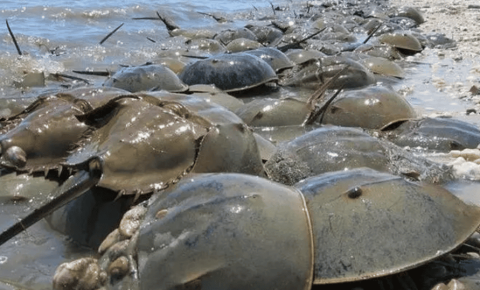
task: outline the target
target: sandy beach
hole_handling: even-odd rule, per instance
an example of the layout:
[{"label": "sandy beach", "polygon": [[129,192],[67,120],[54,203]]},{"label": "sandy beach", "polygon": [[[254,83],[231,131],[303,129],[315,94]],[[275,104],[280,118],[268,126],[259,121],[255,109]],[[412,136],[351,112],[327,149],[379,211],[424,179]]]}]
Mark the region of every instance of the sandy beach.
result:
[{"label": "sandy beach", "polygon": [[[456,47],[447,49],[427,49],[413,58],[420,61],[424,60],[428,56],[432,62],[432,83],[438,89],[439,93],[443,93],[454,100],[461,99],[467,102],[468,106],[475,110],[477,115],[480,110],[480,92],[473,87],[480,88],[480,31],[478,28],[478,22],[480,19],[480,6],[477,1],[469,0],[464,1],[408,0],[392,0],[390,5],[398,7],[405,6],[410,6],[418,8],[423,14],[425,22],[418,28],[426,34],[442,33],[447,37],[456,41]],[[437,74],[439,67],[444,67],[448,65],[447,69],[443,68],[442,71],[448,71],[446,75]],[[472,115],[469,121],[478,124],[479,119]],[[456,112],[455,116],[462,117],[467,112]]]}]

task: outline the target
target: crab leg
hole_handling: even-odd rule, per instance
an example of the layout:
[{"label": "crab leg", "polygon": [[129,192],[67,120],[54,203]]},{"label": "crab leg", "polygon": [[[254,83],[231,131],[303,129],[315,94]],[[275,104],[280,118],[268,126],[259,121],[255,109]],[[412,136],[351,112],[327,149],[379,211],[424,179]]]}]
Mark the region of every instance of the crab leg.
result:
[{"label": "crab leg", "polygon": [[89,189],[97,184],[101,177],[102,171],[98,160],[94,159],[89,162],[89,171],[82,170],[71,176],[51,194],[55,197],[53,199],[48,201],[21,220],[2,233],[0,235],[0,245],[2,245],[9,240],[22,232],[49,214],[71,201],[80,196]]}]

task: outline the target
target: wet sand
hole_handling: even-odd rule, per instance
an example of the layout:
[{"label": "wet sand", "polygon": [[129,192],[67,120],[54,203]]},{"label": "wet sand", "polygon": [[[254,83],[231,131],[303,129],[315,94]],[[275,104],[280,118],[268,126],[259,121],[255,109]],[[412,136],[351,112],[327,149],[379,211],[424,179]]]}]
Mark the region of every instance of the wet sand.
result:
[{"label": "wet sand", "polygon": [[[470,109],[475,109],[479,114],[480,110],[480,91],[472,94],[469,90],[474,86],[480,89],[480,31],[477,26],[480,19],[480,7],[477,1],[470,0],[462,1],[451,0],[447,1],[423,0],[392,0],[390,5],[399,7],[408,6],[419,8],[426,21],[418,27],[426,34],[435,33],[441,33],[456,41],[456,47],[447,49],[432,48],[426,50],[410,59],[423,62],[427,59],[427,64],[431,66],[431,79],[426,75],[422,81],[433,85],[436,89],[438,94]],[[480,119],[472,114],[470,118],[464,118],[470,122],[479,124]],[[466,111],[453,111],[452,114],[461,118],[466,115]],[[426,108],[427,113],[439,110]]]}]

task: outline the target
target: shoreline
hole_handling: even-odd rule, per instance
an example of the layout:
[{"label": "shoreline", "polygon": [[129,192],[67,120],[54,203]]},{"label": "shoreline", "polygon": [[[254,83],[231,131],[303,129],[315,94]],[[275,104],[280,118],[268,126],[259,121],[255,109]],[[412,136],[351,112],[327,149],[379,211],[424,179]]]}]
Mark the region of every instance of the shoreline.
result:
[{"label": "shoreline", "polygon": [[[439,92],[455,100],[461,101],[471,110],[476,110],[475,114],[470,113],[465,119],[466,111],[453,113],[454,116],[480,126],[480,117],[476,116],[480,113],[480,32],[476,26],[480,20],[480,7],[477,1],[469,0],[462,1],[452,0],[437,1],[433,0],[391,0],[390,7],[412,6],[420,10],[423,14],[425,22],[418,27],[424,34],[439,33],[443,34],[447,37],[456,41],[456,47],[446,49],[440,48],[426,49],[412,58],[420,62],[426,59],[433,61],[432,66],[432,77],[431,82]],[[438,73],[440,70],[446,74]]]}]

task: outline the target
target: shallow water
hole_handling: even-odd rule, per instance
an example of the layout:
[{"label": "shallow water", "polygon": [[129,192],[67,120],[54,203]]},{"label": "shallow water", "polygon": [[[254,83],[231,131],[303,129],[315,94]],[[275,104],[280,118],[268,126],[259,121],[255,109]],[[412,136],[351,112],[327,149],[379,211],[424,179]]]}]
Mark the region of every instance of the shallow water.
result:
[{"label": "shallow water", "polygon": [[[198,2],[169,0],[156,4],[146,1],[113,1],[75,1],[67,3],[63,1],[49,1],[47,5],[42,1],[17,2],[13,1],[2,2],[1,19],[7,19],[23,54],[20,58],[5,25],[0,36],[0,87],[6,87],[14,81],[20,81],[24,72],[43,71],[47,74],[68,72],[74,69],[79,70],[95,69],[116,71],[119,64],[135,65],[154,60],[162,49],[175,48],[175,43],[163,42],[168,35],[163,22],[154,20],[132,20],[136,17],[156,17],[156,12],[167,15],[182,28],[192,28],[223,29],[234,26],[242,26],[246,24],[245,20],[235,21],[237,19],[243,19],[251,13],[258,16],[272,11],[267,1],[262,2],[247,0],[233,2],[214,0]],[[196,12],[216,13],[221,16],[229,14],[228,18],[233,21],[220,25],[212,18]],[[98,43],[110,32],[124,22],[124,26],[102,45]],[[16,92],[3,88],[2,92],[4,96],[16,94]],[[148,41],[147,37],[157,42]]]}]

